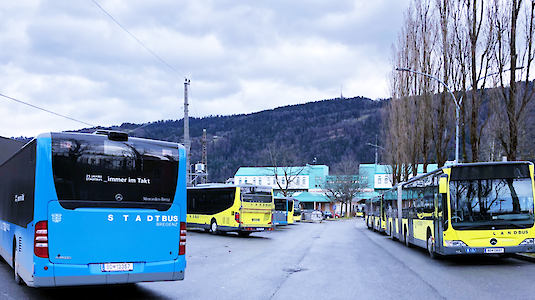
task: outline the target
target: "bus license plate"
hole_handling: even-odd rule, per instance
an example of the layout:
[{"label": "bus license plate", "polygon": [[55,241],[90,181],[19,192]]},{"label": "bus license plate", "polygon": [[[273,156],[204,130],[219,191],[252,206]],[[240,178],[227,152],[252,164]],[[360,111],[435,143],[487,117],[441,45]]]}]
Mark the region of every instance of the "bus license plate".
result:
[{"label": "bus license plate", "polygon": [[101,264],[101,271],[106,272],[111,272],[128,271],[132,271],[133,269],[133,263],[103,263],[105,264]]},{"label": "bus license plate", "polygon": [[488,254],[495,253],[504,253],[504,248],[485,248],[484,251],[486,253],[490,253]]},{"label": "bus license plate", "polygon": [[260,219],[252,219],[253,222],[260,222]]}]

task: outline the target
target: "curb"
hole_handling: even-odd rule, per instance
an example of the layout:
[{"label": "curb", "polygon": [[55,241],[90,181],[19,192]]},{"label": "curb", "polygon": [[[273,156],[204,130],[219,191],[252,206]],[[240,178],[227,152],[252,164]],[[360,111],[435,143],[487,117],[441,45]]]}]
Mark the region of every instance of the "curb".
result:
[{"label": "curb", "polygon": [[535,257],[524,253],[516,253],[511,257],[518,259],[535,263]]}]

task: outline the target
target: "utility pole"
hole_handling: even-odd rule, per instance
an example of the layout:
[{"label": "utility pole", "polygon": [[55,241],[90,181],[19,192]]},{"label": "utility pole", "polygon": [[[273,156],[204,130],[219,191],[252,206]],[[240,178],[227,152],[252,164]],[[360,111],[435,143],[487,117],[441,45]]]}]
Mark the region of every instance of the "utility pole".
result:
[{"label": "utility pole", "polygon": [[208,173],[207,166],[207,144],[206,129],[203,129],[202,146],[202,161],[201,161],[204,166],[204,173],[205,175],[201,177],[201,183],[207,183],[207,177]]},{"label": "utility pole", "polygon": [[[378,147],[375,147],[375,164],[377,167],[378,161]],[[376,141],[375,145],[379,144],[378,143],[377,138],[377,133],[376,136]]]},{"label": "utility pole", "polygon": [[191,81],[185,78],[184,87],[184,138],[183,143],[186,149],[186,162],[187,172],[186,177],[187,181],[187,185],[191,185],[191,173],[190,158],[191,142],[189,134],[189,117],[188,112],[189,114],[188,108],[189,104],[188,103],[188,86]]}]

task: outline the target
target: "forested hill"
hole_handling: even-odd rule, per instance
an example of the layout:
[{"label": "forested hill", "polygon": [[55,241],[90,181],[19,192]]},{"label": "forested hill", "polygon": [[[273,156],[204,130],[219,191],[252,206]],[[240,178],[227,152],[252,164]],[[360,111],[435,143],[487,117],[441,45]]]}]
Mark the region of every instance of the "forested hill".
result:
[{"label": "forested hill", "polygon": [[[380,131],[381,121],[380,109],[387,101],[374,101],[368,98],[356,97],[357,98],[334,99],[289,106],[243,115],[215,116],[200,118],[190,118],[190,135],[192,139],[192,151],[191,163],[201,162],[201,142],[203,129],[207,130],[207,147],[209,180],[213,182],[221,182],[232,176],[240,166],[269,166],[265,151],[268,145],[274,143],[288,147],[293,147],[297,160],[297,164],[313,163],[315,157],[317,164],[325,164],[331,166],[341,161],[342,157],[346,156],[360,162],[373,163],[375,148],[366,145],[367,142],[375,144],[376,138]],[[183,120],[173,121],[157,121],[135,131],[136,136],[169,141],[181,142],[183,135]],[[119,126],[120,130],[134,129],[142,125],[126,123]]]}]

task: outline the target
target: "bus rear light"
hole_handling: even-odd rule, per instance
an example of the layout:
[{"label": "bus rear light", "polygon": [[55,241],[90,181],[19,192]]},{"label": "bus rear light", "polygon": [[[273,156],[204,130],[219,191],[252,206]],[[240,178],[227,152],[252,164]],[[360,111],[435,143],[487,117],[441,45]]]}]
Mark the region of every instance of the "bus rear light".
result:
[{"label": "bus rear light", "polygon": [[47,221],[40,221],[35,224],[34,246],[34,252],[36,256],[43,258],[48,258],[48,238]]},{"label": "bus rear light", "polygon": [[235,221],[240,224],[242,223],[240,220],[240,213],[238,212],[236,212],[234,216],[235,216]]},{"label": "bus rear light", "polygon": [[187,233],[186,224],[185,222],[181,222],[180,225],[180,236],[179,251],[179,255],[185,255],[186,249],[186,235]]}]

